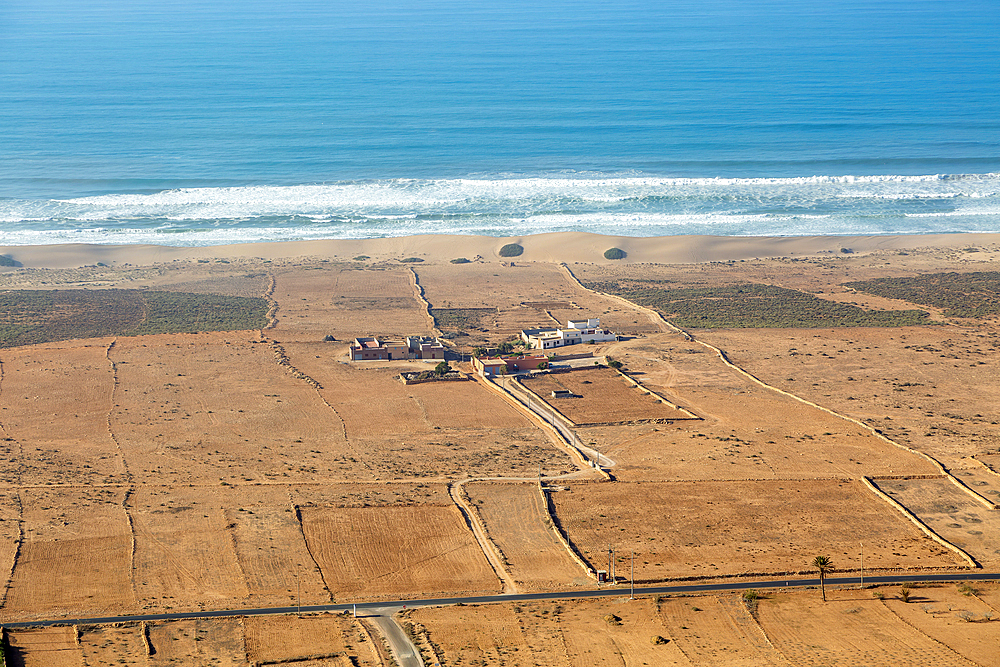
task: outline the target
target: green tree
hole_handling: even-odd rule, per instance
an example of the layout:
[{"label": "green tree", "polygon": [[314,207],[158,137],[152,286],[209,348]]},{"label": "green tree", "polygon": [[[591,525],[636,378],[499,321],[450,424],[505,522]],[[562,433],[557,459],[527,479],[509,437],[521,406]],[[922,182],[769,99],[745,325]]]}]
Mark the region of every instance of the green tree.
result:
[{"label": "green tree", "polygon": [[478,347],[473,350],[473,357],[479,358],[486,354],[486,350],[482,347]]},{"label": "green tree", "polygon": [[446,374],[452,370],[448,362],[446,361],[442,361],[435,367],[434,371],[437,375],[442,376]]},{"label": "green tree", "polygon": [[832,560],[827,556],[816,556],[812,562],[812,566],[818,570],[819,572],[823,602],[826,602],[825,589],[825,577],[827,573],[833,569]]}]

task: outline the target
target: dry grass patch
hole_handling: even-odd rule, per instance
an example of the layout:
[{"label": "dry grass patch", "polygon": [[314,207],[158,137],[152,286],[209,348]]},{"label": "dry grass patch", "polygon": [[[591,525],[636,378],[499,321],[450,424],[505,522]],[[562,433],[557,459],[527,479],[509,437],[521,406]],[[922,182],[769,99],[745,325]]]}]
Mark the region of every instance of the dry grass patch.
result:
[{"label": "dry grass patch", "polygon": [[532,483],[471,483],[463,486],[485,525],[490,538],[498,547],[511,574],[521,587],[532,589],[549,589],[555,587],[590,585],[592,581],[578,564],[572,559],[554,533],[537,485]]},{"label": "dry grass patch", "polygon": [[135,609],[131,577],[131,536],[127,518],[122,505],[125,489],[118,488],[64,489],[25,489],[20,492],[23,514],[24,534],[20,552],[2,613],[5,618],[22,620],[84,614],[88,612],[129,612]]},{"label": "dry grass patch", "polygon": [[1000,563],[1000,517],[995,510],[990,510],[946,479],[915,479],[911,480],[877,480],[878,486],[915,514],[927,525],[940,536],[964,550],[988,569]]},{"label": "dry grass patch", "polygon": [[[357,620],[339,615],[324,614],[313,616],[247,617],[244,621],[247,659],[251,664],[264,663],[293,662],[297,664],[336,665],[342,663],[359,667],[374,665],[372,649]],[[309,656],[329,656],[326,660],[301,660]],[[340,662],[334,658],[343,658]]]},{"label": "dry grass patch", "polygon": [[[630,422],[648,420],[688,419],[689,416],[677,410],[659,398],[630,383],[614,369],[597,367],[561,373],[535,374],[522,379],[523,384],[545,400],[551,406],[576,424]],[[551,393],[560,390],[570,392],[574,397],[562,399],[551,399]]]},{"label": "dry grass patch", "polygon": [[309,548],[323,572],[325,580],[337,601],[406,596],[427,596],[440,593],[456,594],[475,594],[498,592],[499,583],[458,509],[452,505],[362,508],[305,508],[301,510],[302,524]]},{"label": "dry grass patch", "polygon": [[[636,581],[655,581],[694,574],[707,576],[808,570],[812,556],[821,552],[830,555],[838,567],[847,568],[857,566],[858,541],[865,542],[865,568],[947,567],[963,564],[956,555],[928,539],[898,513],[856,481],[836,480],[778,480],[750,482],[684,482],[576,483],[551,495],[558,520],[571,540],[596,569],[607,569],[609,546],[616,550],[618,577],[628,576],[630,553],[634,551]],[[844,516],[851,516],[851,531],[844,533]]]}]

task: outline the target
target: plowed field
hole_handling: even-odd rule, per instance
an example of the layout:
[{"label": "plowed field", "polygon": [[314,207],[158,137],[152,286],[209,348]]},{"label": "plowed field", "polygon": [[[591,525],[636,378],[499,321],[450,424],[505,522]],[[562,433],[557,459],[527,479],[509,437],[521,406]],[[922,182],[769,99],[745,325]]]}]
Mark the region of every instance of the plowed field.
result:
[{"label": "plowed field", "polygon": [[[911,567],[956,566],[964,564],[953,553],[930,540],[892,508],[865,488],[860,482],[828,480],[800,481],[783,480],[750,482],[644,483],[573,483],[567,491],[552,492],[557,518],[570,539],[596,569],[607,569],[609,547],[616,550],[618,578],[628,577],[632,551],[635,555],[635,580],[652,581],[693,573],[708,575],[806,571],[817,552],[831,556],[837,568],[859,568],[859,540],[864,542],[866,569]],[[844,531],[843,516],[851,516],[850,531]]]},{"label": "plowed field", "polygon": [[499,583],[458,510],[453,506],[414,506],[402,507],[317,509],[302,508],[302,524],[310,550],[322,570],[326,582],[337,601],[404,594],[418,596],[440,593],[482,593],[499,591]]}]

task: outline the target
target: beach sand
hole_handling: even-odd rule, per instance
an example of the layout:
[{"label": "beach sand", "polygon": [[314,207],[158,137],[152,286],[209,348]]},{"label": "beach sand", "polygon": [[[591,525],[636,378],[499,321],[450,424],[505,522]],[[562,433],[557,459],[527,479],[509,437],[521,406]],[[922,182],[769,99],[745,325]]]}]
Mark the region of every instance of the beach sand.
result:
[{"label": "beach sand", "polygon": [[[429,261],[444,261],[460,258],[497,262],[504,261],[627,263],[692,263],[774,257],[799,257],[839,255],[846,249],[854,253],[996,246],[1000,245],[1000,233],[869,236],[726,237],[693,235],[645,238],[600,235],[580,232],[560,232],[508,238],[477,236],[433,235],[351,240],[322,240],[195,247],[71,244],[36,246],[0,246],[0,253],[28,268],[71,268],[100,263],[141,265],[204,258],[256,258],[273,260],[306,257],[346,260],[363,255],[374,261],[396,260],[415,257]],[[499,248],[509,243],[520,243],[524,249],[523,255],[508,260],[498,255]],[[602,253],[613,246],[624,250],[628,256],[622,260],[605,260]]]}]

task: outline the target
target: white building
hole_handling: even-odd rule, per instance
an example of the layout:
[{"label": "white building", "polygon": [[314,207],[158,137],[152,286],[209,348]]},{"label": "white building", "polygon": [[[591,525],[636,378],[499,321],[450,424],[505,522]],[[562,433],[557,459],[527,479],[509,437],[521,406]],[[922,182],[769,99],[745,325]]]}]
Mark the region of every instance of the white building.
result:
[{"label": "white building", "polygon": [[532,349],[550,349],[583,343],[596,343],[614,341],[619,339],[618,335],[600,327],[600,318],[591,318],[586,320],[568,321],[566,329],[536,329],[522,330],[521,335],[522,340]]}]

